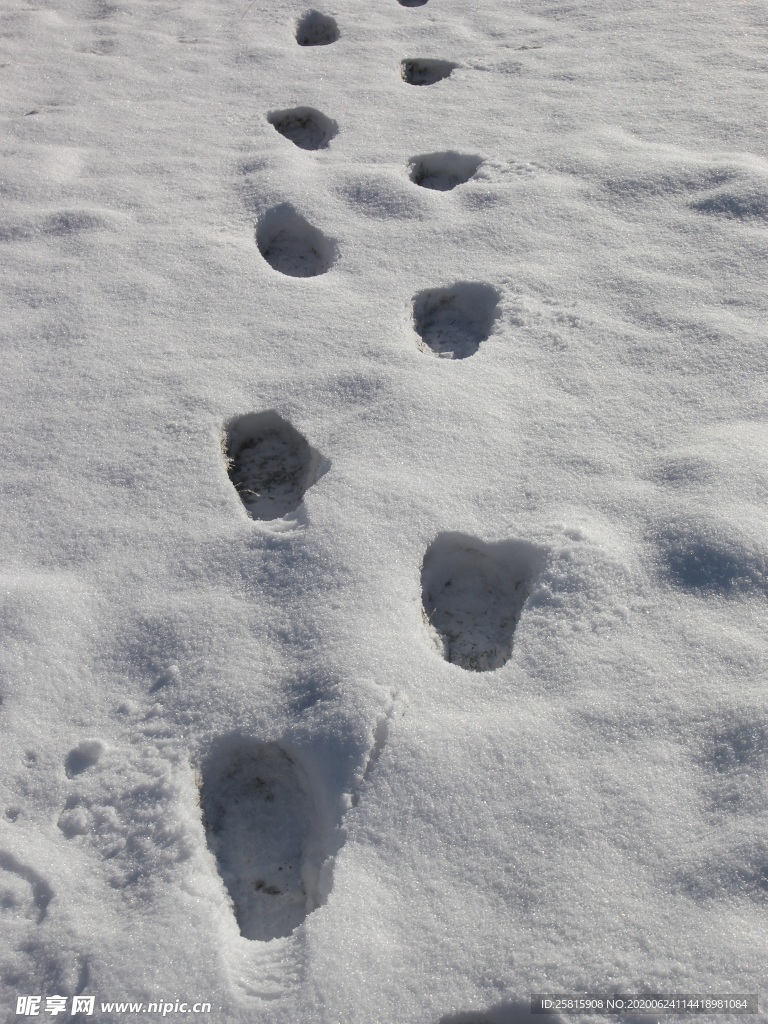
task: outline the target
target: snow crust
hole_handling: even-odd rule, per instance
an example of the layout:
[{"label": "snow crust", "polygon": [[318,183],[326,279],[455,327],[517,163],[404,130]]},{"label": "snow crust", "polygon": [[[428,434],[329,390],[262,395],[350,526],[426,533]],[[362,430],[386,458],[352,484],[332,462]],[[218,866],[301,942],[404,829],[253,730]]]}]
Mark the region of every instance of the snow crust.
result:
[{"label": "snow crust", "polygon": [[[1,13],[3,434],[0,725],[0,965],[8,1020],[18,995],[94,995],[98,1001],[210,1000],[212,1014],[173,1016],[239,1024],[519,1024],[533,992],[758,992],[768,1021],[768,803],[766,287],[765,10],[758,2],[585,0],[335,2],[332,9],[256,1],[18,0]],[[245,489],[264,488],[266,459],[285,457],[279,516],[253,514],[231,474],[233,426],[265,424],[272,430]],[[459,604],[424,596],[457,572]]]}]

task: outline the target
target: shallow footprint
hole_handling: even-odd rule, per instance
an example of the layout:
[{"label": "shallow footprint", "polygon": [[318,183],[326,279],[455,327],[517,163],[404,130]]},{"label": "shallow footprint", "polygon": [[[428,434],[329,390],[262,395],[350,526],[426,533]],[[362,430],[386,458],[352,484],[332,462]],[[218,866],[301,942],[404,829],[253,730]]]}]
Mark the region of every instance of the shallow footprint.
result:
[{"label": "shallow footprint", "polygon": [[422,187],[442,191],[448,191],[468,181],[477,172],[483,160],[478,156],[458,154],[455,150],[412,157],[409,163],[411,181]]},{"label": "shallow footprint", "polygon": [[300,148],[307,150],[315,150],[327,147],[329,142],[338,133],[338,124],[316,109],[309,107],[299,107],[290,109],[271,111],[267,116],[267,120],[282,135]]},{"label": "shallow footprint", "polygon": [[423,614],[433,641],[447,661],[470,671],[489,671],[501,667],[511,658],[514,633],[530,589],[535,551],[531,545],[514,541],[489,544],[464,534],[444,534],[437,537],[426,553],[422,567],[422,592]]},{"label": "shallow footprint", "polygon": [[38,925],[46,919],[49,904],[55,895],[49,884],[37,871],[23,863],[10,851],[0,850],[0,920],[8,915],[17,921],[32,921]]},{"label": "shallow footprint", "polygon": [[434,84],[449,77],[454,69],[459,65],[444,60],[421,58],[411,58],[401,61],[401,75],[404,81],[411,85],[422,86]]},{"label": "shallow footprint", "polygon": [[681,517],[675,524],[663,531],[658,539],[658,558],[663,574],[670,583],[688,593],[705,597],[733,597],[741,595],[768,595],[768,553],[759,539],[742,533],[735,524],[713,518],[696,520]]},{"label": "shallow footprint", "polygon": [[336,253],[335,243],[301,216],[290,204],[284,203],[271,209],[260,219],[256,231],[256,242],[261,254],[274,270],[287,276],[304,278],[318,276],[327,272],[333,264]]},{"label": "shallow footprint", "polygon": [[216,859],[219,872],[232,900],[238,925],[244,938],[265,941],[289,935],[317,905],[317,894],[306,889],[311,883],[304,856],[313,830],[313,807],[305,774],[285,750],[275,743],[263,744],[239,737],[223,744],[211,756],[205,769],[201,793],[203,817],[209,846]]},{"label": "shallow footprint", "polygon": [[689,204],[690,208],[697,212],[727,219],[746,221],[759,220],[768,221],[768,188],[765,183],[757,184],[746,182],[736,182]]},{"label": "shallow footprint", "polygon": [[335,19],[328,15],[324,15],[315,10],[309,10],[301,18],[297,24],[296,35],[296,40],[299,45],[306,46],[328,45],[338,40],[340,33]]},{"label": "shallow footprint", "polygon": [[419,345],[420,349],[442,358],[463,359],[474,355],[482,342],[486,340],[498,315],[498,303],[502,295],[497,289],[482,283],[459,282],[447,288],[431,289],[418,293],[413,300],[413,323],[420,340]]},{"label": "shallow footprint", "polygon": [[266,521],[271,521],[284,516],[298,508],[306,492],[328,468],[329,462],[308,443],[301,433],[273,410],[238,417],[228,423],[223,443],[229,476],[251,518]]}]

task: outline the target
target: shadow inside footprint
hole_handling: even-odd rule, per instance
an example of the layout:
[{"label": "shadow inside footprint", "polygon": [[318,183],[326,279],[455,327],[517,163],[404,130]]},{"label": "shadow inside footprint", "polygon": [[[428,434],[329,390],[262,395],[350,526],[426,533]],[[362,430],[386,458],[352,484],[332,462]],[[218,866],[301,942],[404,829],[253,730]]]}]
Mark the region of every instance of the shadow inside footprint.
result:
[{"label": "shadow inside footprint", "polygon": [[223,441],[224,452],[230,478],[251,518],[264,521],[271,521],[284,516],[298,508],[306,492],[329,467],[329,463],[294,427],[272,410],[238,417],[228,423]]},{"label": "shadow inside footprint", "polygon": [[494,322],[499,315],[498,306],[501,294],[497,289],[482,283],[458,282],[448,288],[430,289],[417,294],[413,300],[413,323],[420,340],[418,345],[423,352],[450,359],[463,359],[474,355],[482,342],[488,338]]},{"label": "shadow inside footprint", "polygon": [[469,671],[489,671],[501,667],[511,658],[514,633],[529,593],[534,570],[542,555],[535,547],[520,540],[487,544],[476,538],[457,533],[438,535],[427,552],[421,569],[423,617],[433,641],[447,661]]},{"label": "shadow inside footprint", "polygon": [[338,126],[336,122],[314,108],[308,107],[299,107],[268,112],[267,120],[282,135],[298,147],[307,150],[315,150],[327,147],[330,140],[337,134]]},{"label": "shadow inside footprint", "polygon": [[315,10],[309,10],[301,18],[297,24],[296,33],[296,41],[301,46],[311,46],[328,45],[338,40],[340,33],[335,19],[328,15],[324,15]]},{"label": "shadow inside footprint", "polygon": [[297,762],[279,745],[235,737],[222,742],[213,752],[204,768],[201,795],[203,819],[209,846],[216,859],[219,872],[231,898],[240,932],[247,939],[265,941],[289,935],[319,903],[312,872],[306,862],[306,853],[313,831],[313,803],[306,774]]},{"label": "shadow inside footprint", "polygon": [[482,162],[481,157],[461,154],[454,151],[447,151],[413,157],[409,162],[410,178],[415,184],[425,188],[442,191],[448,191],[468,181],[478,170]]},{"label": "shadow inside footprint", "polygon": [[424,6],[429,0],[398,0],[399,4],[402,6],[411,8],[415,7]]},{"label": "shadow inside footprint", "polygon": [[327,272],[335,261],[336,249],[335,243],[300,215],[290,204],[284,203],[269,210],[259,221],[256,231],[256,240],[260,253],[273,269],[287,276],[304,278],[318,276]]},{"label": "shadow inside footprint", "polygon": [[410,58],[401,61],[401,76],[406,83],[416,86],[422,86],[434,84],[449,77],[453,70],[459,66],[449,61],[423,58]]}]

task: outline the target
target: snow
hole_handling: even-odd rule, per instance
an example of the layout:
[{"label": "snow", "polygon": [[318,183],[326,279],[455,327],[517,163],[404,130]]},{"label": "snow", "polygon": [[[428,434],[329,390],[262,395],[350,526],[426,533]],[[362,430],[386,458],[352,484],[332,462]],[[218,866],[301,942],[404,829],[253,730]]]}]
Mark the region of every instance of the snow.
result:
[{"label": "snow", "polygon": [[[18,995],[92,995],[99,1002],[210,1001],[212,1013],[172,1012],[171,1019],[281,1024],[519,1024],[533,992],[758,993],[768,1020],[766,602],[768,591],[765,248],[768,192],[764,107],[765,13],[760,3],[579,0],[339,2],[315,11],[296,3],[12,0],[1,18],[2,141],[3,397],[0,904],[4,1011],[12,1021]],[[98,1009],[93,1020],[128,1020],[130,1014]]]}]

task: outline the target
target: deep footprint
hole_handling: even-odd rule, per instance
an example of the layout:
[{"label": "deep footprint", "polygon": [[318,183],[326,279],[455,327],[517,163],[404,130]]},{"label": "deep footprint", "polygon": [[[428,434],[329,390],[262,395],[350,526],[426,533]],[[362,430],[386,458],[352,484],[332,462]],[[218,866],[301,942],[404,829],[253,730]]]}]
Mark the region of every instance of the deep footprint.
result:
[{"label": "deep footprint", "polygon": [[421,570],[423,615],[433,641],[447,661],[469,671],[489,671],[502,667],[511,657],[515,630],[530,589],[534,548],[521,542],[487,544],[476,538],[461,534],[445,534],[437,537],[427,552]]},{"label": "deep footprint", "polygon": [[238,417],[227,425],[223,445],[229,476],[248,513],[254,520],[271,521],[285,516],[300,506],[305,493],[328,467],[329,463],[293,426],[272,410]]},{"label": "deep footprint", "polygon": [[324,15],[315,10],[308,10],[297,23],[296,38],[297,43],[302,46],[309,46],[328,45],[338,40],[340,33],[335,19],[328,15]]},{"label": "deep footprint", "polygon": [[452,151],[414,156],[409,163],[411,181],[422,187],[442,191],[448,191],[468,181],[478,170],[482,162],[481,157],[461,154]]},{"label": "deep footprint", "polygon": [[278,132],[297,146],[305,150],[315,150],[327,147],[331,139],[337,134],[338,124],[316,109],[308,107],[298,107],[296,108],[273,111],[267,115],[267,120]]},{"label": "deep footprint", "polygon": [[413,323],[420,340],[418,344],[420,349],[442,358],[463,359],[474,355],[482,342],[488,338],[495,320],[499,315],[498,304],[502,294],[496,289],[481,283],[459,282],[447,288],[431,289],[417,294],[413,300]]},{"label": "deep footprint", "polygon": [[216,859],[219,872],[231,898],[237,923],[244,938],[265,941],[289,935],[319,903],[305,855],[313,830],[313,805],[305,773],[291,756],[275,743],[262,744],[241,737],[224,743],[212,754],[205,769],[201,793],[203,819],[209,846]]},{"label": "deep footprint", "polygon": [[458,64],[442,60],[422,58],[410,58],[401,61],[401,75],[404,81],[411,85],[418,86],[431,85],[449,77]]},{"label": "deep footprint", "polygon": [[256,242],[261,254],[274,270],[287,276],[304,278],[318,276],[327,272],[333,264],[336,253],[335,243],[307,221],[291,205],[286,203],[273,208],[262,217],[256,229]]}]

